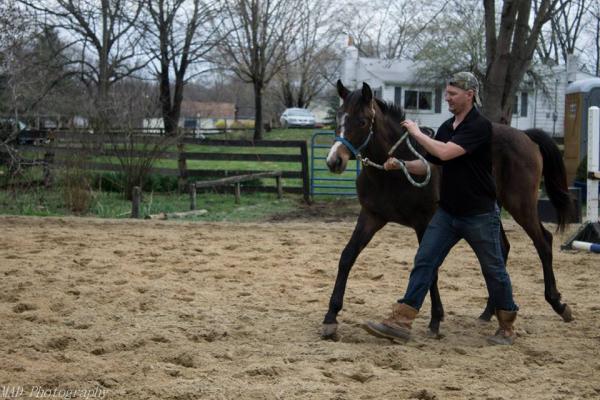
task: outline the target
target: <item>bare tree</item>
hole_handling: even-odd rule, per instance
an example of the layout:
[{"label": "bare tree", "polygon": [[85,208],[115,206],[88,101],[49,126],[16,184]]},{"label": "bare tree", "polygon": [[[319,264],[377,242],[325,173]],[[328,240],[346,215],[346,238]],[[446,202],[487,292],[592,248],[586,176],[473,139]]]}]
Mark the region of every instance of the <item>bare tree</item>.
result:
[{"label": "bare tree", "polygon": [[590,10],[591,18],[591,22],[588,31],[591,37],[589,43],[592,45],[584,47],[588,50],[588,55],[589,59],[593,61],[593,70],[596,76],[600,76],[600,3],[596,2],[594,6]]},{"label": "bare tree", "polygon": [[[558,0],[557,6],[558,10],[552,16],[550,23],[550,28],[541,33],[536,51],[543,62],[552,59],[558,62],[560,58],[565,64],[569,54],[573,54],[577,49],[577,44],[581,39],[581,35],[589,21],[588,14],[590,10],[591,2],[588,0]],[[534,9],[538,9],[540,5],[538,0],[534,0]]]},{"label": "bare tree", "polygon": [[285,59],[285,50],[292,44],[294,36],[293,32],[304,22],[298,20],[298,10],[303,0],[225,0],[224,13],[224,22],[220,30],[225,33],[230,32],[221,40],[219,45],[221,65],[231,70],[242,80],[253,84],[255,104],[255,119],[254,140],[262,140],[263,124],[263,96],[266,86],[273,78],[290,60]]},{"label": "bare tree", "polygon": [[104,131],[109,127],[111,114],[109,92],[114,83],[133,75],[147,65],[147,60],[139,57],[139,46],[141,38],[135,28],[139,16],[144,6],[144,2],[132,0],[50,0],[43,2],[28,0],[19,0],[33,12],[40,23],[64,33],[66,37],[71,38],[70,46],[77,46],[80,56],[72,61],[78,65],[80,77],[86,85],[94,99],[97,112],[95,116],[97,128]]},{"label": "bare tree", "polygon": [[504,0],[498,27],[496,19],[496,0],[484,0],[485,20],[486,55],[486,74],[483,84],[485,95],[483,102],[484,113],[493,121],[507,124],[511,122],[513,98],[523,77],[530,66],[542,27],[552,18],[561,0],[541,0],[534,16],[531,19],[532,0]]},{"label": "bare tree", "polygon": [[297,12],[303,16],[299,18],[305,22],[300,25],[295,41],[289,40],[292,44],[284,49],[285,65],[276,78],[280,89],[279,94],[282,104],[288,107],[306,107],[328,82],[335,71],[339,56],[335,53],[334,44],[337,39],[329,22],[333,8],[329,3],[313,0],[302,3]]},{"label": "bare tree", "polygon": [[337,11],[337,30],[341,33],[352,37],[356,47],[363,56],[387,59],[394,59],[410,57],[417,51],[420,36],[429,28],[435,25],[440,14],[445,11],[448,1],[441,2],[428,0],[417,2],[405,0],[396,1],[374,0],[362,0],[341,5]]},{"label": "bare tree", "polygon": [[[147,12],[150,18],[145,30],[150,38],[149,45],[150,51],[156,61],[155,67],[156,73],[159,78],[160,101],[165,132],[170,135],[175,133],[179,119],[185,83],[204,71],[202,68],[194,73],[190,73],[190,68],[205,60],[206,55],[211,51],[218,42],[219,23],[214,20],[219,11],[219,5],[217,1],[209,0],[146,0]],[[170,79],[174,76],[174,82]]]},{"label": "bare tree", "polygon": [[418,81],[431,84],[437,84],[458,71],[471,71],[481,80],[485,79],[486,63],[485,40],[481,33],[484,29],[484,11],[479,0],[451,0],[443,17],[422,33],[419,43],[419,48],[414,57],[419,64]]}]

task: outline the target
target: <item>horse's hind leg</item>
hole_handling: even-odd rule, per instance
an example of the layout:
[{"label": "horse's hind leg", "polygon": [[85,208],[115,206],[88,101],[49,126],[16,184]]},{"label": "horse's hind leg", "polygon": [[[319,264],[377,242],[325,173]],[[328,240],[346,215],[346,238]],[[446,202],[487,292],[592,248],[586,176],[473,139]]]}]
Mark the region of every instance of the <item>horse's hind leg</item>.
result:
[{"label": "horse's hind leg", "polygon": [[345,292],[347,280],[351,269],[361,251],[365,248],[376,232],[380,230],[386,223],[385,221],[366,210],[362,207],[358,220],[351,238],[344,249],[339,260],[338,271],[333,292],[330,299],[328,311],[325,316],[323,323],[322,339],[337,339],[337,327],[338,325],[336,317],[343,306],[343,300]]},{"label": "horse's hind leg", "polygon": [[[510,249],[510,244],[509,242],[502,224],[500,224],[500,230],[501,236],[500,238],[501,248],[505,265],[507,264],[508,256]],[[479,320],[486,322],[489,322],[494,314],[494,308],[490,298],[488,298],[485,309],[479,317]]]},{"label": "horse's hind leg", "polygon": [[515,217],[517,221],[524,229],[530,238],[531,238],[542,263],[544,279],[545,293],[544,291],[546,301],[550,304],[554,311],[562,317],[565,322],[571,322],[573,319],[570,307],[565,303],[561,303],[561,293],[558,291],[554,274],[553,267],[552,243],[553,239],[552,234],[544,228],[538,218],[528,218],[524,221],[520,221]]}]

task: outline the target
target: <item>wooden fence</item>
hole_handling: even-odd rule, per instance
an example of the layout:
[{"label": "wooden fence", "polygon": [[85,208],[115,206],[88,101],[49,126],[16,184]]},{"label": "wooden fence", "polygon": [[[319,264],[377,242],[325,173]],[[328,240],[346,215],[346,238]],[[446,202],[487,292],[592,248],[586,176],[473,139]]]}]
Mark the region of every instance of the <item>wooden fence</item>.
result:
[{"label": "wooden fence", "polygon": [[[60,132],[55,134],[47,144],[39,146],[27,145],[15,146],[22,158],[22,166],[43,166],[47,174],[56,166],[70,165],[72,159],[84,155],[88,161],[83,164],[87,170],[123,172],[126,168],[120,160],[155,158],[154,165],[164,160],[177,160],[177,168],[151,168],[149,172],[153,174],[175,176],[179,177],[180,187],[188,187],[189,183],[211,179],[250,174],[254,174],[276,169],[282,173],[280,177],[302,183],[293,185],[287,183],[283,185],[283,192],[303,194],[305,201],[309,201],[310,192],[307,142],[299,140],[263,140],[257,141],[241,140],[180,138],[151,135],[135,135],[127,136],[123,134],[100,135],[85,133]],[[224,161],[223,167],[216,167],[205,168],[192,165],[195,161]],[[276,185],[261,185],[247,188],[256,191],[275,192],[279,190]],[[269,168],[274,163],[286,163],[287,168],[275,167]],[[227,165],[234,162],[239,166],[234,168]],[[112,158],[109,162],[101,158]],[[219,152],[213,149],[218,146]]]}]

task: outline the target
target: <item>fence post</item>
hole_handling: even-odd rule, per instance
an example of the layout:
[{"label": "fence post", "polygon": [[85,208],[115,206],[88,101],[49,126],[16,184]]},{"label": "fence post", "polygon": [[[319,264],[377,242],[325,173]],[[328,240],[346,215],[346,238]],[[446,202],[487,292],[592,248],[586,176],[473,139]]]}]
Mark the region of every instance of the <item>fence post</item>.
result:
[{"label": "fence post", "polygon": [[185,147],[184,143],[182,141],[178,141],[177,147],[178,153],[178,167],[179,171],[178,184],[178,190],[180,193],[184,191],[186,187],[187,179],[187,165],[186,158],[184,153]]},{"label": "fence post", "polygon": [[235,203],[238,204],[240,203],[241,197],[241,185],[238,181],[235,185]]},{"label": "fence post", "polygon": [[138,185],[133,187],[132,196],[132,207],[131,218],[139,218],[140,212],[141,193],[141,189]]},{"label": "fence post", "polygon": [[49,188],[52,184],[53,181],[51,165],[53,163],[54,157],[54,153],[50,152],[46,152],[44,155],[43,179],[43,184],[45,188]]},{"label": "fence post", "polygon": [[191,183],[189,184],[190,200],[190,210],[195,210],[196,208],[196,202],[197,196],[196,187],[195,183]]},{"label": "fence post", "polygon": [[280,199],[283,197],[282,178],[281,175],[277,175],[279,176],[276,176],[277,196],[277,198]]},{"label": "fence post", "polygon": [[303,193],[304,201],[308,204],[310,204],[310,185],[309,180],[308,157],[308,153],[306,141],[302,141],[304,142],[300,146],[301,152],[302,172],[301,172],[303,183]]},{"label": "fence post", "polygon": [[[600,107],[593,106],[588,109],[588,136],[587,171],[594,173],[600,171]],[[598,212],[599,204],[599,198],[598,194],[599,186],[599,182],[597,178],[588,176],[587,183],[586,220],[592,223],[599,223],[599,217]]]}]

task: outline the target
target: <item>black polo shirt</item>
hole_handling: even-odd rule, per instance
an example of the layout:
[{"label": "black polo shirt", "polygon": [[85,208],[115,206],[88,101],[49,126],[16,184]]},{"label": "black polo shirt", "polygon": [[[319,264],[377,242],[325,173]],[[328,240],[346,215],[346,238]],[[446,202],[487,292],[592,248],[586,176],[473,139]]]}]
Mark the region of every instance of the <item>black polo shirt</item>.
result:
[{"label": "black polo shirt", "polygon": [[442,166],[442,174],[440,196],[440,207],[451,214],[459,216],[469,216],[486,213],[494,210],[496,199],[496,190],[492,172],[492,123],[482,115],[474,106],[455,130],[453,126],[455,117],[444,122],[437,131],[435,139],[445,143],[450,141],[460,146],[465,150],[466,154],[447,161],[443,161],[431,155],[425,156],[429,161]]}]

